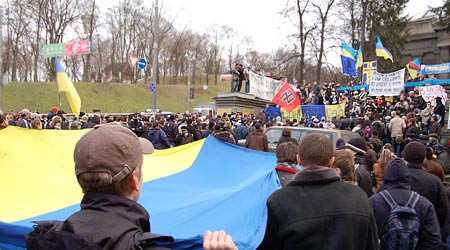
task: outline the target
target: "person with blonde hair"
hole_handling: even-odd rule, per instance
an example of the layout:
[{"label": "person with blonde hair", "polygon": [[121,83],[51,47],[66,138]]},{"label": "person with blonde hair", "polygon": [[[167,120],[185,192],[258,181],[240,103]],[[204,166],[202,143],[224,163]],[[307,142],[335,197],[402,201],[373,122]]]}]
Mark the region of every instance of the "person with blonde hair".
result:
[{"label": "person with blonde hair", "polygon": [[336,171],[341,178],[343,182],[352,184],[357,185],[355,173],[355,164],[354,162],[352,153],[346,150],[336,150],[334,153],[334,161],[332,166]]},{"label": "person with blonde hair", "polygon": [[42,130],[42,123],[39,119],[35,119],[31,121],[31,129]]},{"label": "person with blonde hair", "polygon": [[393,155],[392,151],[388,148],[384,146],[377,161],[374,165],[374,170],[376,181],[376,192],[378,191],[383,183],[384,179],[384,174],[387,166],[389,162],[393,159]]}]

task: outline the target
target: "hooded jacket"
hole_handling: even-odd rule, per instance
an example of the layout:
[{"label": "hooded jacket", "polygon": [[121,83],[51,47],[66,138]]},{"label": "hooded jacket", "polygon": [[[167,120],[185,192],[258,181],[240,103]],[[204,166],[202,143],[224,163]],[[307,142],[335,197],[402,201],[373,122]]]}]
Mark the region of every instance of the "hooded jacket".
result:
[{"label": "hooded jacket", "polygon": [[450,206],[449,201],[446,195],[445,188],[442,183],[440,179],[436,176],[428,173],[422,169],[422,165],[419,163],[409,163],[407,164],[409,171],[409,179],[412,190],[427,198],[434,206],[436,213],[441,229],[441,236],[444,241],[450,234]]},{"label": "hooded jacket", "polygon": [[[431,202],[421,195],[415,207],[416,212],[420,222],[419,235],[419,241],[416,249],[442,249],[441,237],[439,227],[439,223],[433,206]],[[411,194],[411,190],[409,174],[409,170],[403,160],[399,158],[394,158],[388,165],[384,177],[384,182],[381,189],[389,192],[397,204],[406,204]],[[381,238],[381,233],[388,218],[390,213],[390,208],[383,198],[380,193],[378,193],[369,198],[369,203],[373,210],[377,224],[380,240]]]}]

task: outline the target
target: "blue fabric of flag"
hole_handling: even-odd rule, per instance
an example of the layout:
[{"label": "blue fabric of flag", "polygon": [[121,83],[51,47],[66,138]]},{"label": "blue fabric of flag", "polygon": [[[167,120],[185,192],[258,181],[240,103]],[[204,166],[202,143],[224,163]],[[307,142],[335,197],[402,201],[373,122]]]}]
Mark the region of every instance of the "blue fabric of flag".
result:
[{"label": "blue fabric of flag", "polygon": [[356,77],[356,62],[354,59],[346,57],[342,55],[341,54],[342,70],[343,74],[350,75],[348,76]]},{"label": "blue fabric of flag", "polygon": [[282,118],[282,114],[280,108],[281,107],[269,107],[265,109],[266,122],[270,121],[271,116],[272,117],[276,118],[278,116]]},{"label": "blue fabric of flag", "polygon": [[302,116],[307,118],[307,120],[310,120],[312,116],[314,116],[319,119],[322,117],[327,117],[326,114],[326,105],[303,105],[301,106],[302,112]]}]

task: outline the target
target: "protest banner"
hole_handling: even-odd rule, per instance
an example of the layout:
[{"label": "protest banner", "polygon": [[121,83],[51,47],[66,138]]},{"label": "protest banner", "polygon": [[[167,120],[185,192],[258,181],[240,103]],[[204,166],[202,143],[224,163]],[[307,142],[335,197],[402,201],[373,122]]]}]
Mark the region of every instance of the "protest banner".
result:
[{"label": "protest banner", "polygon": [[432,105],[433,106],[437,105],[436,104],[435,98],[439,96],[440,97],[442,97],[442,102],[445,104],[448,99],[447,93],[443,87],[444,86],[438,85],[435,85],[431,86],[427,86],[419,87],[419,95],[421,95],[425,101],[430,101]]},{"label": "protest banner", "polygon": [[450,72],[450,63],[442,63],[444,64],[428,65],[421,65],[421,75],[423,75],[428,74],[426,75],[439,74],[446,73]]},{"label": "protest banner", "polygon": [[405,68],[391,73],[384,74],[377,72],[373,72],[370,85],[369,86],[369,92],[371,96],[382,96],[380,95],[389,96],[398,96],[404,88],[404,78]]},{"label": "protest banner", "polygon": [[251,94],[257,97],[268,100],[272,100],[272,99],[281,88],[283,84],[283,82],[279,80],[276,80],[271,78],[258,75],[252,72],[249,73],[250,81],[250,94]]}]

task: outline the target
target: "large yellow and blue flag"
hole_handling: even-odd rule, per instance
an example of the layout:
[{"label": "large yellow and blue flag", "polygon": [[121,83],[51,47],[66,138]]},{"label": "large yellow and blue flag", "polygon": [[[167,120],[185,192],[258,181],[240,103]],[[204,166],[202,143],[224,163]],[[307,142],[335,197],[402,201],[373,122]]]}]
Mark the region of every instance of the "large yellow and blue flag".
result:
[{"label": "large yellow and blue flag", "polygon": [[73,113],[77,116],[79,116],[81,108],[81,100],[75,87],[62,66],[60,61],[58,57],[55,57],[56,70],[57,74],[58,91],[61,92],[65,92],[70,106]]},{"label": "large yellow and blue flag", "polygon": [[393,61],[393,56],[391,52],[383,46],[383,45],[379,37],[377,37],[376,46],[376,56],[391,60],[392,63]]},{"label": "large yellow and blue flag", "polygon": [[[203,233],[207,230],[224,230],[231,235],[240,249],[256,249],[264,236],[267,218],[266,200],[272,192],[279,188],[280,184],[274,168],[276,164],[276,157],[274,153],[260,152],[223,142],[211,136],[206,139],[170,149],[156,151],[151,155],[145,155],[143,164],[144,182],[142,194],[138,202],[148,210],[151,216],[151,226],[152,232],[173,236],[176,241],[169,247],[176,249],[201,249]],[[25,249],[24,235],[33,230],[31,221],[48,220],[63,220],[81,208],[79,204],[83,194],[77,182],[74,171],[73,153],[76,142],[87,130],[58,131],[54,130],[31,130],[11,126],[0,131],[0,141],[8,141],[8,147],[0,147],[2,166],[0,170],[0,208],[0,249]]]},{"label": "large yellow and blue flag", "polygon": [[354,49],[349,45],[344,42],[342,42],[342,55],[346,57],[354,59],[356,55],[356,53]]}]

